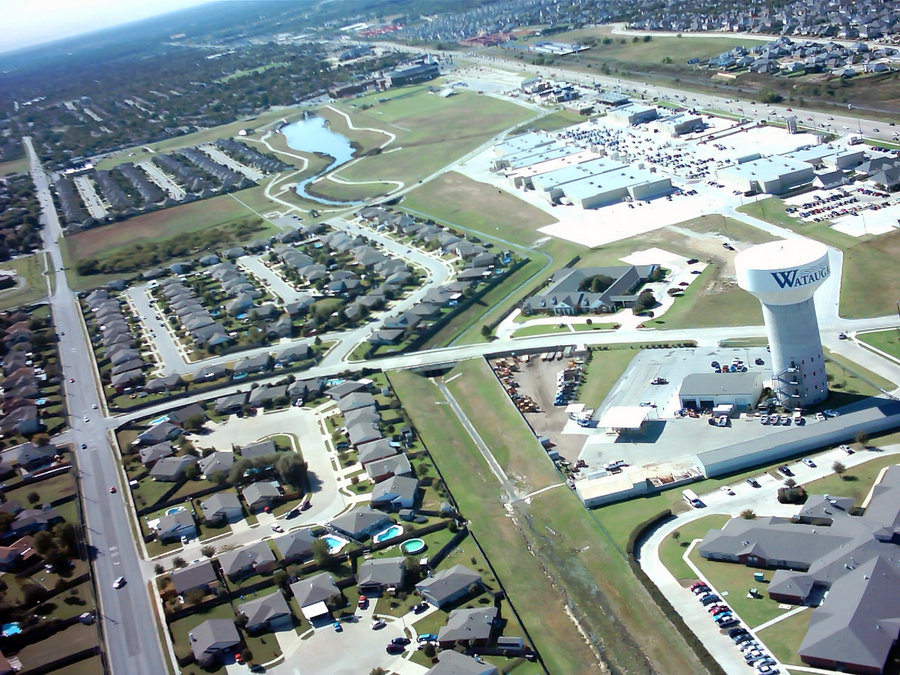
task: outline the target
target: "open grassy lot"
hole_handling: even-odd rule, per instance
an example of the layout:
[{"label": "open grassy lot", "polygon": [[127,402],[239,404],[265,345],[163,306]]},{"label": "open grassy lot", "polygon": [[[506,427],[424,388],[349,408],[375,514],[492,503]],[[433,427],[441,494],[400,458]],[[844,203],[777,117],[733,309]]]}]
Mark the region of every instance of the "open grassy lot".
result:
[{"label": "open grassy lot", "polygon": [[583,324],[555,324],[549,325],[545,324],[528,326],[515,331],[512,337],[521,337],[554,334],[569,334],[575,332],[582,332],[594,330],[611,330],[615,328],[616,324],[609,323]]},{"label": "open grassy lot", "polygon": [[527,486],[527,492],[539,489],[562,482],[560,475],[546,455],[529,426],[512,402],[484,359],[473,359],[459,364],[445,380],[449,389],[509,477]]},{"label": "open grassy lot", "polygon": [[[364,181],[377,177],[383,180],[397,180],[409,184],[434,172],[479,146],[501,131],[534,116],[533,112],[521,106],[497,99],[464,92],[448,98],[442,98],[422,87],[398,89],[396,94],[388,96],[381,93],[335,105],[351,116],[354,127],[367,127],[389,131],[398,137],[383,153],[366,157],[338,173],[343,179],[354,181]],[[385,136],[375,140],[368,130],[369,143],[384,144]],[[323,195],[330,196],[327,183],[316,186]],[[356,140],[357,131],[346,128],[350,140]],[[357,141],[365,148],[366,138]],[[479,120],[477,125],[471,124],[474,119]]]},{"label": "open grassy lot", "polygon": [[682,558],[687,548],[694,539],[702,539],[710,529],[720,528],[730,519],[724,515],[711,515],[688,523],[677,530],[679,538],[669,537],[659,546],[659,557],[668,570],[683,584],[696,579],[696,575]]},{"label": "open grassy lot", "polygon": [[896,262],[900,255],[900,231],[896,230],[882,235],[856,238],[833,230],[825,223],[807,224],[795,219],[785,212],[784,202],[776,198],[769,198],[741,207],[741,212],[793,230],[804,235],[840,249],[844,252],[843,270],[841,285],[840,314],[848,318],[863,318],[891,314],[896,311],[895,283],[873,283],[873,279],[896,279]]},{"label": "open grassy lot", "polygon": [[809,627],[809,623],[812,615],[812,608],[808,608],[803,611],[786,618],[759,632],[758,636],[773,655],[781,662],[787,664],[793,663],[798,665],[802,663],[797,651]]},{"label": "open grassy lot", "polygon": [[[806,484],[805,488],[809,494],[826,494],[853,498],[858,507],[870,491],[882,468],[900,463],[900,457],[893,455],[887,456],[877,456],[873,459],[855,467],[848,468],[842,477],[834,474]],[[861,450],[861,452],[871,453],[872,451]]]},{"label": "open grassy lot", "polygon": [[900,332],[896,329],[890,329],[886,330],[856,335],[859,340],[896,358],[900,359]]},{"label": "open grassy lot", "polygon": [[578,400],[583,402],[589,407],[597,406],[603,401],[613,386],[626,369],[638,352],[627,349],[611,349],[607,350],[594,350],[585,370],[583,383],[578,390]]},{"label": "open grassy lot", "polygon": [[10,308],[33,303],[45,297],[47,293],[47,285],[43,275],[45,264],[45,253],[37,253],[28,256],[0,263],[0,268],[8,270],[15,269],[18,283],[21,279],[21,285],[0,291],[0,310],[5,310]]},{"label": "open grassy lot", "polygon": [[[551,673],[585,672],[596,660],[563,611],[563,597],[572,598],[569,608],[596,642],[602,643],[606,659],[621,671],[702,672],[702,667],[674,635],[650,598],[629,571],[622,553],[613,546],[593,515],[565,488],[552,489],[533,497],[532,506],[517,505],[516,510],[527,509],[522,521],[511,519],[500,502],[498,485],[486,470],[483,460],[448,406],[433,405],[439,394],[431,382],[411,372],[391,373],[391,381],[438,466],[521,617]],[[533,452],[544,453],[539,446]]]},{"label": "open grassy lot", "polygon": [[[689,556],[691,560],[716,589],[723,600],[735,610],[749,627],[754,627],[781,615],[787,611],[778,608],[779,603],[766,597],[765,582],[754,581],[754,573],[760,570],[742,565],[724,562],[709,561],[701,557],[696,547]],[[748,589],[756,587],[763,597],[748,597]],[[772,571],[766,570],[766,579],[771,580]]]},{"label": "open grassy lot", "polygon": [[0,176],[5,176],[11,174],[24,173],[29,171],[29,163],[27,157],[23,155],[21,158],[4,162],[0,162]]},{"label": "open grassy lot", "polygon": [[586,121],[589,118],[576,112],[564,109],[560,109],[532,122],[526,124],[516,130],[517,133],[521,133],[540,130],[545,131],[554,131]]},{"label": "open grassy lot", "polygon": [[895,384],[883,377],[825,348],[826,368],[829,378],[829,388],[832,389],[832,394],[838,393],[855,394],[865,396],[876,396],[880,394],[882,389],[890,391],[895,388]]},{"label": "open grassy lot", "polygon": [[51,637],[28,645],[19,651],[18,656],[24,668],[30,670],[63,657],[91,647],[99,643],[99,637],[96,625],[87,625],[76,623],[66,629],[55,634]]},{"label": "open grassy lot", "polygon": [[401,187],[397,184],[377,181],[353,182],[344,183],[325,178],[307,186],[307,192],[311,195],[316,196],[320,194],[328,199],[348,202],[359,201],[386,194]]}]

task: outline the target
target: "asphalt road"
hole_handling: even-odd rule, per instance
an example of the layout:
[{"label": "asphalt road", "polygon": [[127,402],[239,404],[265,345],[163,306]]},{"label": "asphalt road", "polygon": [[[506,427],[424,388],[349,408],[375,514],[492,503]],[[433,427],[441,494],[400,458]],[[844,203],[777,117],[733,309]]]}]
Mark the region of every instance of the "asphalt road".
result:
[{"label": "asphalt road", "polygon": [[[68,287],[58,243],[61,229],[49,188],[49,181],[34,152],[29,138],[24,138],[44,222],[43,236],[55,277],[55,293],[49,298],[59,339],[60,368],[65,380],[65,400],[71,430],[68,436],[75,444],[88,541],[95,549],[94,574],[99,594],[100,613],[110,666],[116,675],[158,675],[167,672],[158,641],[154,609],[150,605],[149,598],[130,525],[130,513],[119,492],[109,494],[110,486],[119,484],[116,458],[107,437],[107,425],[101,415],[101,390],[96,379],[91,347],[73,293]],[[119,590],[112,589],[113,582],[120,575],[132,580]]]}]

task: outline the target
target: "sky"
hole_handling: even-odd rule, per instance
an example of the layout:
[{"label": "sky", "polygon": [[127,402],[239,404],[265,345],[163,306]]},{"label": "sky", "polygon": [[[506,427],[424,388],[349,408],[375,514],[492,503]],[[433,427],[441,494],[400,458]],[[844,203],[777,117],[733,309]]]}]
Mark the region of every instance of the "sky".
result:
[{"label": "sky", "polygon": [[117,25],[205,3],[211,0],[0,0],[0,52],[7,51]]}]

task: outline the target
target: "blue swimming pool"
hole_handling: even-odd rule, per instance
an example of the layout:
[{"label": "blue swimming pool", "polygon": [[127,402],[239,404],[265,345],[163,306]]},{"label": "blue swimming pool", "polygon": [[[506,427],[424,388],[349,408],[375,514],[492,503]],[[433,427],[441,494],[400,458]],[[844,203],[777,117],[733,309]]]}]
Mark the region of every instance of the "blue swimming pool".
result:
[{"label": "blue swimming pool", "polygon": [[171,515],[185,510],[185,507],[179,506],[175,506],[177,507],[172,507],[166,510],[166,515]]},{"label": "blue swimming pool", "polygon": [[7,623],[0,626],[0,633],[4,637],[8,637],[22,632],[19,623]]},{"label": "blue swimming pool", "polygon": [[347,545],[348,541],[344,539],[330,535],[325,535],[323,538],[329,546],[329,553],[332,554],[338,553],[343,547]]},{"label": "blue swimming pool", "polygon": [[150,422],[150,426],[154,426],[162,423],[168,421],[168,414],[167,414],[153,420]]},{"label": "blue swimming pool", "polygon": [[397,537],[403,534],[404,531],[402,526],[398,525],[392,525],[392,526],[375,535],[373,539],[377,544]]}]

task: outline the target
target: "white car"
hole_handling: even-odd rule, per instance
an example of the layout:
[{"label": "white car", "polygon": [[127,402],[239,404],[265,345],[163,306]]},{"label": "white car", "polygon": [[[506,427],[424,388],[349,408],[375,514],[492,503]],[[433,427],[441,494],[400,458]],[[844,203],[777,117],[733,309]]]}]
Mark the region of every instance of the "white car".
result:
[{"label": "white car", "polygon": [[825,415],[821,412],[817,412],[815,416],[816,420],[820,421],[824,421],[826,419]]},{"label": "white car", "polygon": [[116,578],[114,582],[113,587],[115,589],[119,589],[123,587],[126,583],[126,580],[124,576],[119,576],[121,577]]},{"label": "white car", "polygon": [[721,486],[720,489],[723,492],[728,495],[732,495],[732,497],[735,493],[733,489],[731,487],[727,486]]},{"label": "white car", "polygon": [[839,449],[844,451],[845,453],[849,454],[853,454],[854,452],[851,446],[850,446],[846,444],[839,445]]},{"label": "white car", "polygon": [[814,461],[809,458],[802,458],[802,463],[809,467],[813,468],[817,466],[816,465]]},{"label": "white car", "polygon": [[282,526],[276,523],[271,524],[271,529],[276,532],[284,532],[284,530]]}]

